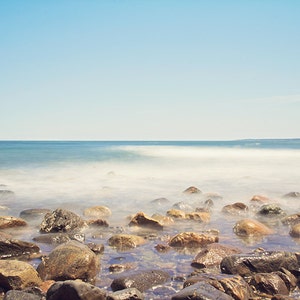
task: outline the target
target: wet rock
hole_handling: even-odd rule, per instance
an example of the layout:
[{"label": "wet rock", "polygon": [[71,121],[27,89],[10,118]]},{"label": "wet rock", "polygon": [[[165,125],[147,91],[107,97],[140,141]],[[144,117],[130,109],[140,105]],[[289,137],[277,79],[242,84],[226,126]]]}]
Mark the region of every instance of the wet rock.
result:
[{"label": "wet rock", "polygon": [[39,295],[37,295],[30,293],[22,291],[15,290],[11,290],[7,292],[4,297],[3,300],[41,300],[45,299],[43,296]]},{"label": "wet rock", "polygon": [[163,253],[167,252],[172,248],[168,245],[162,244],[157,244],[155,247],[155,248],[158,252],[162,252]]},{"label": "wet rock", "polygon": [[295,253],[290,252],[278,251],[263,251],[261,252],[257,252],[246,254],[237,254],[225,257],[221,262],[220,266],[222,273],[233,274],[238,274],[242,276],[247,276],[253,273],[268,273],[278,271],[282,268],[284,268],[290,271],[294,270],[298,270],[299,266],[298,257]]},{"label": "wet rock", "polygon": [[199,282],[194,284],[183,289],[176,294],[172,296],[171,300],[187,300],[191,299],[208,300],[233,300],[234,298],[228,295],[209,284],[205,282]]},{"label": "wet rock", "polygon": [[110,300],[143,300],[144,298],[144,296],[138,289],[134,288],[128,288],[126,289],[125,289],[108,294],[107,298],[105,299]]},{"label": "wet rock", "polygon": [[61,280],[76,279],[81,279],[85,281],[93,283],[98,272],[100,268],[100,264],[99,259],[88,247],[76,241],[71,241],[58,246],[50,253],[48,257],[43,258],[42,262],[38,266],[37,270],[40,276],[43,280],[47,280],[52,279],[57,281]]},{"label": "wet rock", "polygon": [[282,218],[285,214],[285,213],[279,205],[275,204],[267,204],[265,205],[264,205],[259,209],[258,214],[263,216],[270,217],[276,217],[281,216]]},{"label": "wet rock", "polygon": [[143,237],[135,235],[127,234],[116,234],[109,238],[108,242],[109,246],[111,246],[116,248],[119,250],[127,250],[144,244],[145,243],[145,239]]},{"label": "wet rock", "polygon": [[243,236],[263,235],[268,235],[273,233],[273,231],[268,227],[262,223],[256,220],[250,219],[245,219],[238,221],[235,225],[233,229],[236,235]]},{"label": "wet rock", "polygon": [[186,213],[185,218],[191,220],[195,220],[201,222],[208,223],[210,220],[210,213],[208,212],[203,211],[201,212],[196,212]]},{"label": "wet rock", "polygon": [[84,242],[85,238],[85,235],[82,233],[49,233],[47,234],[43,234],[33,238],[33,240],[40,243],[51,244],[60,244],[65,243],[71,240],[75,240],[79,242]]},{"label": "wet rock", "polygon": [[192,186],[189,187],[183,191],[183,193],[188,194],[201,194],[202,192],[201,190],[196,187]]},{"label": "wet rock", "polygon": [[256,291],[267,294],[271,295],[278,294],[287,295],[289,294],[289,290],[285,284],[284,280],[275,272],[271,272],[273,273],[259,273],[252,276],[250,283],[252,285],[255,287]]},{"label": "wet rock", "polygon": [[0,216],[0,229],[10,228],[17,227],[25,226],[27,225],[26,221],[20,218],[18,218],[11,216]]},{"label": "wet rock", "polygon": [[294,300],[299,298],[297,297],[292,297],[284,295],[276,294],[278,295],[274,295],[271,299],[272,300]]},{"label": "wet rock", "polygon": [[287,198],[300,198],[300,192],[291,192],[286,194],[282,197]]},{"label": "wet rock", "polygon": [[224,213],[230,215],[244,215],[248,213],[248,206],[243,203],[239,202],[238,202],[231,204],[227,205],[222,208],[222,213]]},{"label": "wet rock", "polygon": [[28,209],[20,212],[20,217],[24,219],[29,221],[30,220],[43,219],[43,218],[46,214],[51,212],[51,210],[49,209]]},{"label": "wet rock", "polygon": [[175,209],[187,212],[192,211],[193,211],[192,205],[191,207],[189,204],[188,204],[182,201],[176,203],[172,206],[173,208],[174,209]]},{"label": "wet rock", "polygon": [[57,282],[51,286],[47,293],[47,300],[106,300],[106,292],[102,289],[88,283],[83,282],[80,280],[67,280],[65,281]]},{"label": "wet rock", "polygon": [[136,266],[134,264],[130,263],[127,263],[123,264],[113,264],[109,266],[109,271],[114,273],[118,273],[123,272],[126,270],[132,269]]},{"label": "wet rock", "polygon": [[223,198],[219,193],[211,192],[207,192],[209,193],[204,193],[202,196],[206,199],[207,199],[206,201],[210,200],[210,201],[214,200],[218,201],[216,200],[222,200]]},{"label": "wet rock", "polygon": [[40,249],[36,244],[11,238],[5,235],[0,234],[0,257],[1,259],[6,258],[18,257],[23,256],[27,256],[32,254],[36,254],[40,252]]},{"label": "wet rock", "polygon": [[89,217],[94,217],[98,218],[107,217],[111,216],[111,211],[108,207],[104,206],[95,206],[88,208],[84,210],[84,216]]},{"label": "wet rock", "polygon": [[17,289],[19,290],[28,287],[35,286],[39,286],[42,282],[38,274],[34,268],[29,264],[25,262],[21,261],[13,260],[0,260],[0,286],[6,290]]},{"label": "wet rock", "polygon": [[86,226],[86,224],[82,218],[81,218],[76,214],[70,211],[63,209],[56,209],[55,211],[46,214],[40,226],[40,231],[43,232],[47,233],[54,232],[66,232],[82,228]]},{"label": "wet rock", "polygon": [[176,219],[185,219],[185,212],[182,211],[177,209],[172,209],[168,211],[167,210],[167,215]]},{"label": "wet rock", "polygon": [[159,198],[152,200],[151,203],[159,206],[164,206],[170,204],[170,201],[166,198]]},{"label": "wet rock", "polygon": [[260,205],[268,203],[271,201],[268,197],[261,195],[254,195],[250,200],[250,201],[252,204],[256,204]]},{"label": "wet rock", "polygon": [[174,220],[170,217],[168,216],[164,216],[159,214],[155,214],[151,216],[154,220],[158,221],[161,225],[166,226],[174,224]]},{"label": "wet rock", "polygon": [[300,213],[296,213],[296,214],[289,215],[281,219],[281,222],[285,225],[294,225],[300,223]]},{"label": "wet rock", "polygon": [[87,223],[89,226],[96,227],[109,227],[109,225],[107,221],[102,219],[97,219],[95,220],[88,220]]},{"label": "wet rock", "polygon": [[184,287],[189,286],[198,282],[205,282],[211,285],[221,291],[231,296],[235,299],[240,300],[247,300],[251,298],[253,293],[250,287],[246,281],[242,277],[238,275],[234,275],[215,274],[217,275],[211,274],[202,274],[197,276],[193,276],[187,279],[184,283]]},{"label": "wet rock", "polygon": [[158,230],[163,230],[163,225],[162,225],[156,220],[147,216],[142,212],[139,212],[132,218],[129,224],[129,226],[135,226],[147,228]]},{"label": "wet rock", "polygon": [[226,245],[224,245],[217,243],[214,243],[207,245],[197,254],[192,263],[191,262],[192,267],[199,268],[206,268],[215,267],[219,266],[223,258],[230,255],[237,254],[242,252],[240,249]]},{"label": "wet rock", "polygon": [[102,244],[98,244],[90,242],[90,243],[87,244],[88,248],[94,252],[96,254],[102,254],[104,251],[104,245]]},{"label": "wet rock", "polygon": [[300,223],[297,224],[292,226],[292,227],[289,233],[290,235],[291,236],[296,238],[300,238]]},{"label": "wet rock", "polygon": [[160,270],[151,270],[149,271],[141,271],[123,275],[118,277],[114,279],[111,285],[112,290],[115,291],[121,290],[129,288],[135,288],[139,290],[141,292],[143,292],[149,289],[154,286],[165,283],[170,277],[168,273],[164,271]]},{"label": "wet rock", "polygon": [[184,232],[176,235],[170,239],[169,244],[172,247],[197,247],[204,246],[211,243],[218,242],[218,237],[209,235],[202,234],[198,234],[193,232]]}]

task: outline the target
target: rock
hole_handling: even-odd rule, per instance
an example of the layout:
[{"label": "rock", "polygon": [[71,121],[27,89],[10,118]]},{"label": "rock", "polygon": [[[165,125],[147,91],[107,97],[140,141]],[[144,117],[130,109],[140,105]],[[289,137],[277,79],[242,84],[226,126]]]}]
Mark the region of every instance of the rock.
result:
[{"label": "rock", "polygon": [[239,202],[238,202],[231,204],[227,205],[222,208],[222,213],[228,214],[231,215],[244,215],[248,213],[248,206],[243,203]]},{"label": "rock", "polygon": [[268,204],[264,205],[259,209],[258,214],[264,216],[269,217],[273,217],[284,216],[285,214],[285,213],[279,205],[275,204]]},{"label": "rock", "polygon": [[97,219],[95,220],[88,220],[87,223],[89,226],[98,227],[109,227],[109,225],[106,220],[101,219]]},{"label": "rock", "polygon": [[127,234],[116,234],[109,238],[108,242],[109,246],[111,246],[116,248],[119,250],[127,250],[144,244],[145,243],[145,239],[143,237],[135,235]]},{"label": "rock", "polygon": [[3,300],[41,300],[46,299],[42,297],[42,296],[22,291],[15,290],[11,290],[7,292],[4,297]]},{"label": "rock", "polygon": [[192,263],[191,262],[192,267],[198,268],[202,268],[219,267],[220,264],[223,258],[230,255],[237,254],[242,252],[240,249],[233,247],[217,243],[213,243],[207,245],[197,254]]},{"label": "rock", "polygon": [[198,282],[205,282],[211,285],[221,291],[231,296],[235,299],[240,300],[245,300],[252,299],[253,294],[251,289],[248,284],[241,276],[237,275],[212,274],[207,274],[203,273],[203,274],[196,276],[189,277],[184,283],[184,287],[189,286]]},{"label": "rock", "polygon": [[194,211],[193,210],[192,206],[191,206],[188,204],[182,201],[176,203],[171,207],[174,209],[180,210],[186,212]]},{"label": "rock", "polygon": [[104,206],[95,206],[88,208],[84,210],[84,216],[89,217],[94,217],[98,218],[107,217],[111,216],[111,211],[108,207]]},{"label": "rock", "polygon": [[147,228],[158,230],[163,230],[163,225],[161,225],[158,221],[147,216],[142,212],[139,212],[132,218],[129,224],[129,226],[135,226]]},{"label": "rock", "polygon": [[191,186],[189,187],[185,190],[184,189],[183,193],[190,194],[200,194],[203,192],[196,187],[192,186]]},{"label": "rock", "polygon": [[292,252],[276,251],[263,251],[261,252],[257,252],[245,254],[237,254],[225,257],[221,262],[220,266],[222,273],[231,274],[238,274],[242,276],[248,276],[254,273],[268,273],[278,271],[282,268],[284,268],[290,271],[299,269],[298,255]]},{"label": "rock", "polygon": [[41,285],[39,287],[43,294],[46,295],[46,294],[49,289],[55,282],[54,280],[45,280],[47,281],[43,281]]},{"label": "rock", "polygon": [[26,221],[20,218],[18,218],[11,216],[0,216],[0,229],[11,228],[15,227],[26,226],[27,225]]},{"label": "rock", "polygon": [[102,254],[104,251],[104,245],[102,244],[98,244],[90,242],[90,243],[87,244],[87,245],[91,251],[92,250],[95,254]]},{"label": "rock", "polygon": [[174,224],[174,220],[170,217],[168,216],[164,216],[159,214],[155,214],[151,216],[152,218],[153,219],[159,222],[161,225],[166,226]]},{"label": "rock", "polygon": [[20,217],[24,219],[29,221],[30,220],[43,219],[43,218],[46,214],[51,212],[51,210],[49,209],[27,209],[20,212]]},{"label": "rock", "polygon": [[194,284],[183,289],[176,294],[172,296],[171,300],[187,300],[191,299],[208,300],[233,300],[234,298],[228,295],[209,284],[205,282],[199,282]]},{"label": "rock", "polygon": [[143,300],[144,298],[143,294],[137,289],[135,288],[128,288],[126,289],[125,289],[108,294],[107,298],[105,299],[110,300]]},{"label": "rock", "polygon": [[0,235],[0,257],[1,259],[6,258],[25,256],[32,254],[36,254],[40,252],[40,249],[36,244],[11,238],[5,235],[1,234]]},{"label": "rock", "polygon": [[5,290],[18,289],[18,290],[33,286],[39,286],[42,282],[38,274],[34,268],[29,264],[25,262],[21,261],[13,260],[0,260],[0,286],[4,288]]},{"label": "rock", "polygon": [[155,248],[158,252],[165,253],[169,251],[170,249],[171,251],[171,247],[169,245],[161,244],[157,244],[155,247]]},{"label": "rock", "polygon": [[127,270],[131,269],[135,267],[136,266],[131,263],[127,263],[123,264],[113,264],[109,266],[109,271],[114,273],[118,273],[123,272],[126,270]]},{"label": "rock", "polygon": [[185,219],[185,212],[184,212],[180,210],[174,209],[170,209],[172,210],[167,211],[167,215],[176,219]]},{"label": "rock", "polygon": [[300,213],[296,213],[296,214],[289,215],[285,217],[282,218],[281,221],[284,225],[294,225],[300,223]]},{"label": "rock", "polygon": [[152,200],[150,203],[160,206],[164,206],[169,204],[171,202],[166,198],[159,198]]},{"label": "rock", "polygon": [[196,212],[186,213],[185,218],[191,220],[195,220],[201,222],[208,223],[210,220],[210,213],[208,212],[202,211],[204,212]]},{"label": "rock", "polygon": [[204,202],[211,200],[209,201],[216,200],[222,200],[223,198],[219,193],[211,192],[207,192],[209,193],[204,193],[202,196],[206,199],[208,199]]},{"label": "rock", "polygon": [[62,280],[83,279],[81,280],[93,283],[98,272],[100,268],[100,264],[99,259],[88,247],[76,241],[71,241],[58,246],[50,253],[48,257],[44,258],[37,268],[38,273],[43,280],[47,280],[52,279],[57,281]]},{"label": "rock", "polygon": [[152,270],[148,271],[141,271],[128,274],[122,275],[114,279],[111,285],[112,290],[114,291],[121,290],[129,288],[135,288],[139,290],[141,292],[143,292],[149,289],[154,286],[165,283],[168,279],[169,281],[170,276],[167,272],[160,270]]},{"label": "rock", "polygon": [[86,226],[86,224],[82,218],[81,218],[76,214],[70,211],[63,209],[57,209],[51,213],[47,213],[44,218],[40,226],[40,231],[43,232],[47,233],[52,232],[66,232],[78,229],[80,229]]},{"label": "rock", "polygon": [[300,198],[300,192],[291,192],[286,194],[282,197],[287,198]]},{"label": "rock", "polygon": [[233,229],[236,235],[243,236],[263,235],[268,235],[273,233],[273,231],[265,225],[262,223],[256,220],[250,219],[245,219],[238,221],[235,225]]},{"label": "rock", "polygon": [[300,223],[297,224],[292,226],[292,227],[289,233],[290,235],[291,236],[296,238],[300,238]]},{"label": "rock", "polygon": [[0,189],[0,200],[1,202],[5,201],[10,200],[15,197],[15,195],[13,191]]},{"label": "rock", "polygon": [[171,238],[170,242],[169,240],[169,245],[172,247],[202,247],[206,245],[211,243],[218,242],[218,237],[203,234],[199,234],[192,232],[184,232],[178,234]]},{"label": "rock", "polygon": [[65,243],[71,240],[75,240],[79,242],[84,242],[85,238],[85,235],[82,233],[49,233],[47,234],[43,234],[33,238],[33,240],[40,243],[51,244],[60,244]]},{"label": "rock", "polygon": [[259,204],[265,204],[270,202],[271,201],[268,197],[260,195],[255,195],[251,198],[250,202],[253,203],[261,205]]},{"label": "rock", "polygon": [[80,280],[68,280],[57,282],[51,286],[47,293],[47,300],[106,300],[106,292],[102,289],[88,283],[83,282]]}]

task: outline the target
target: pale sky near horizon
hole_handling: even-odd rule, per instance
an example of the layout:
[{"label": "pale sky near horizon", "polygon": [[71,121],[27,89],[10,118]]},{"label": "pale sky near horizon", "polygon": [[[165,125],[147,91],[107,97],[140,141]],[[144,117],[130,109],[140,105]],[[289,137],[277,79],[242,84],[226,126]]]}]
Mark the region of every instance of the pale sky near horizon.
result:
[{"label": "pale sky near horizon", "polygon": [[0,119],[0,140],[213,140],[256,138],[300,138],[300,0],[251,0],[245,1],[215,0],[186,0],[182,1],[170,0],[104,0],[100,1],[74,0],[35,1],[29,0],[2,0],[0,5],[0,96],[2,113]]}]

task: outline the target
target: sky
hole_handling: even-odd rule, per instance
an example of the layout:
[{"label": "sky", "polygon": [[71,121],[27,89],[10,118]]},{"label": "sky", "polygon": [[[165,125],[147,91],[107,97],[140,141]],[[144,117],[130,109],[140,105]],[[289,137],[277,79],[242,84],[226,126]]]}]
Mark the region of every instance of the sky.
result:
[{"label": "sky", "polygon": [[0,140],[225,140],[255,138],[300,138],[300,1],[294,0],[180,0],[80,0],[55,0],[51,1],[25,0],[2,0],[0,4],[0,98],[1,107],[0,128]]}]

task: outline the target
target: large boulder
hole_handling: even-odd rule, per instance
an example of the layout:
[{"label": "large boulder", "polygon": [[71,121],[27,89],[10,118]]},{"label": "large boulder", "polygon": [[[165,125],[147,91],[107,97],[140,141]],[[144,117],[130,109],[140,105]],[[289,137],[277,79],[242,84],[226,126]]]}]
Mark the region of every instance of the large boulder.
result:
[{"label": "large boulder", "polygon": [[218,242],[218,237],[204,234],[200,234],[193,232],[183,232],[176,235],[170,239],[169,244],[172,247],[202,247],[208,244],[215,243],[213,242]]},{"label": "large boulder", "polygon": [[193,261],[191,265],[196,268],[205,268],[218,267],[224,257],[243,252],[240,249],[226,245],[221,244],[217,243],[213,243],[207,245],[203,248],[201,250],[196,256]]},{"label": "large boulder", "polygon": [[255,252],[247,254],[237,254],[225,257],[221,262],[220,266],[222,273],[231,274],[238,274],[242,276],[248,276],[254,273],[268,273],[278,271],[282,268],[284,268],[290,271],[296,270],[300,267],[299,261],[299,257],[296,253],[280,251],[264,251],[260,252]]},{"label": "large boulder", "polygon": [[40,231],[44,233],[55,232],[66,232],[80,229],[86,226],[86,224],[84,220],[76,214],[70,211],[63,209],[56,209],[55,211],[46,214],[40,226]]},{"label": "large boulder", "polygon": [[80,280],[68,280],[64,281],[60,281],[53,284],[47,292],[47,300],[106,300],[106,292],[102,289],[88,283],[83,282]]},{"label": "large boulder", "polygon": [[42,281],[37,272],[31,265],[27,263],[22,261],[12,260],[0,260],[0,286],[5,290],[19,289],[18,290],[24,289],[27,287],[39,286],[42,282]]},{"label": "large boulder", "polygon": [[151,270],[149,271],[141,271],[122,275],[114,279],[111,285],[112,290],[115,291],[121,290],[129,288],[135,288],[139,290],[141,292],[143,292],[149,289],[154,286],[165,283],[168,279],[169,281],[170,276],[167,272],[160,270]]},{"label": "large boulder", "polygon": [[100,268],[100,264],[99,259],[94,252],[90,250],[87,246],[79,242],[75,241],[69,241],[68,243],[62,244],[57,247],[50,253],[48,257],[43,258],[42,262],[38,266],[37,270],[40,276],[43,280],[47,280],[52,279],[57,281],[62,280],[68,280],[81,279],[84,281],[94,283],[97,274]]},{"label": "large boulder", "polygon": [[264,235],[268,235],[273,233],[273,231],[268,227],[262,223],[256,220],[252,219],[244,219],[239,221],[235,224],[235,225],[233,229],[236,235],[241,236],[245,236],[245,237],[249,236]]}]

